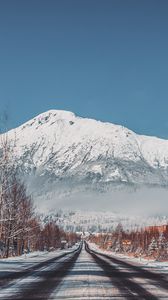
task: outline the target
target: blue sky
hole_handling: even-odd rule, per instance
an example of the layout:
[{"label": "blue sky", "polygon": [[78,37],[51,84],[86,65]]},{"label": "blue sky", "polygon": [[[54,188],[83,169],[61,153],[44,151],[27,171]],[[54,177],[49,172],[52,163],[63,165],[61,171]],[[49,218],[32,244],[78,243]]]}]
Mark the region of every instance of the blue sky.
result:
[{"label": "blue sky", "polygon": [[116,123],[124,125],[137,132],[150,135],[155,135],[168,138],[168,0],[143,0],[139,1],[131,0],[33,0],[26,1],[20,0],[1,0],[0,5],[0,111],[8,110],[10,117],[10,127],[14,127],[40,113],[50,109],[63,109],[72,111],[79,115]]}]

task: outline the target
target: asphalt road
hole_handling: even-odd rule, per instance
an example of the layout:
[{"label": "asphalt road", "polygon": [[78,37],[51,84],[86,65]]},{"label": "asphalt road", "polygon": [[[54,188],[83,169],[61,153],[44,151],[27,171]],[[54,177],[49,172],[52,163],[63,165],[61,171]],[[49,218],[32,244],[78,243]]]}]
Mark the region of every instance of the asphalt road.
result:
[{"label": "asphalt road", "polygon": [[90,249],[87,244],[68,253],[64,253],[56,257],[36,264],[20,272],[14,272],[4,273],[0,271],[0,299],[6,300],[9,299],[29,299],[33,300],[42,299],[66,299],[70,300],[75,299],[89,300],[112,299],[130,299],[151,300],[168,299],[168,279],[167,275],[156,270],[151,271],[142,266],[133,264],[129,262],[114,258],[108,255],[102,254]]},{"label": "asphalt road", "polygon": [[93,258],[98,265],[103,269],[105,274],[111,279],[111,283],[116,286],[117,289],[121,291],[121,295],[123,295],[123,299],[138,299],[151,300],[164,299],[168,299],[168,277],[163,273],[158,273],[158,270],[150,271],[145,268],[145,267],[121,260],[110,256],[105,254],[101,254],[98,252],[90,250],[86,244],[86,250]]}]

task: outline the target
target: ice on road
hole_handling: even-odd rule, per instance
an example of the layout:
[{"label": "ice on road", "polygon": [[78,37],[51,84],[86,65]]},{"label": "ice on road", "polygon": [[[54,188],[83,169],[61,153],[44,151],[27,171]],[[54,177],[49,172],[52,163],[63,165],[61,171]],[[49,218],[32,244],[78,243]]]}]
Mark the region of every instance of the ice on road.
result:
[{"label": "ice on road", "polygon": [[73,267],[68,274],[63,280],[56,290],[52,293],[49,299],[69,299],[67,300],[76,299],[84,300],[87,299],[95,300],[106,299],[121,299],[122,295],[125,300],[124,294],[115,287],[109,277],[105,276],[104,271],[99,267],[91,256],[91,255],[86,252],[83,248],[81,253]]},{"label": "ice on road", "polygon": [[[128,261],[119,260],[114,258],[109,255],[95,251],[86,244],[83,248],[79,247],[70,250],[57,252],[50,254],[45,254],[36,258],[36,265],[32,264],[35,257],[27,258],[27,264],[31,266],[31,272],[22,272],[26,269],[26,263],[23,258],[14,260],[16,264],[11,271],[12,259],[7,261],[0,261],[0,266],[3,270],[0,271],[0,281],[1,285],[0,292],[0,299],[7,300],[16,300],[21,299],[26,300],[30,299],[35,300],[39,299],[44,300],[52,299],[63,300],[101,300],[113,299],[117,300],[121,299],[156,300],[168,300],[168,287],[167,274],[162,270],[158,273],[158,269],[153,273],[147,267],[134,263],[133,265]],[[5,269],[8,265],[8,270],[11,274],[11,278],[5,277]],[[12,274],[17,274],[18,277],[13,277]]]}]

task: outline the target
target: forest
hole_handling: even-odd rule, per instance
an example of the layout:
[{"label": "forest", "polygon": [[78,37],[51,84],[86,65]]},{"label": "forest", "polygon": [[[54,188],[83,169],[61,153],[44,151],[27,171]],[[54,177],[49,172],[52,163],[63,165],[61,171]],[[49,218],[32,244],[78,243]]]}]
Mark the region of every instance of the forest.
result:
[{"label": "forest", "polygon": [[118,224],[116,228],[113,232],[96,234],[91,235],[89,239],[90,241],[98,245],[100,248],[112,251],[116,253],[126,254],[127,255],[141,258],[141,257],[149,259],[154,259],[160,261],[164,261],[168,260],[168,225],[160,226],[154,225],[156,226],[151,226],[139,229],[124,230],[122,224]]}]

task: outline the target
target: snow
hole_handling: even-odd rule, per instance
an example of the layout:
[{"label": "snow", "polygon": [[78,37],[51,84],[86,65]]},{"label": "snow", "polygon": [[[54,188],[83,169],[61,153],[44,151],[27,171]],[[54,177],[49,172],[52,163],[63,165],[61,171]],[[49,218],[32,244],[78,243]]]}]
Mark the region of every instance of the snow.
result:
[{"label": "snow", "polygon": [[129,217],[124,214],[119,213],[115,212],[101,211],[94,211],[89,209],[85,211],[84,210],[72,211],[73,210],[68,211],[64,210],[56,211],[53,210],[41,215],[41,219],[42,223],[46,223],[51,220],[55,221],[58,226],[62,228],[66,231],[68,230],[86,232],[91,232],[95,234],[102,232],[112,232],[120,222],[125,230],[129,229],[130,230],[135,230],[139,228],[144,228],[145,226],[164,225],[168,223],[168,217],[162,216],[164,217],[144,217],[135,215]]},{"label": "snow", "polygon": [[[151,300],[153,295],[158,299],[167,299],[167,291],[161,287],[153,281],[147,278],[140,277],[138,272],[134,272],[129,268],[121,266],[117,264],[112,263],[104,258],[101,257],[102,260],[107,262],[110,267],[111,264],[111,274],[108,269],[107,275],[104,271],[103,268],[96,263],[90,254],[89,254],[83,249],[73,268],[69,272],[60,284],[51,295],[49,299],[67,299],[71,300],[75,298],[85,300],[90,299],[94,300],[105,299],[121,299],[136,298],[141,299],[144,295],[144,291],[148,291],[151,295]],[[141,287],[141,295],[139,295],[139,287]],[[119,277],[121,271],[124,275]],[[132,288],[132,284],[134,284],[134,288]]]},{"label": "snow", "polygon": [[85,300],[90,299],[94,300],[111,299],[111,297],[117,297],[121,298],[121,292],[115,286],[107,276],[104,276],[103,270],[95,263],[93,258],[83,249],[79,257],[74,266],[63,280],[59,286],[54,291],[51,295],[49,299],[69,299],[67,300],[78,299]]},{"label": "snow", "polygon": [[18,262],[23,260],[23,262],[26,258],[26,260],[32,258],[36,257],[35,258],[39,257],[37,258],[42,258],[44,256],[49,255],[49,252],[47,251],[35,251],[33,252],[29,252],[31,253],[24,254],[20,256],[14,256],[6,258],[4,258],[0,259],[0,262],[4,262],[15,261],[15,262],[17,261]]},{"label": "snow", "polygon": [[[119,264],[111,263],[108,259],[101,257],[102,264],[97,264],[93,257],[85,251],[84,246],[74,265],[69,269],[67,269],[67,273],[57,285],[57,276],[45,277],[50,275],[54,271],[55,273],[66,259],[67,258],[61,258],[55,263],[46,265],[34,272],[17,280],[13,280],[1,287],[0,294],[0,299],[22,299],[24,294],[29,295],[26,299],[33,297],[41,299],[45,295],[49,299],[70,299],[68,300],[77,299],[85,300],[119,299],[126,299],[134,297],[141,299],[146,291],[150,293],[152,300],[152,295],[154,295],[156,299],[167,299],[167,289],[161,286],[156,281],[146,277],[141,276],[138,271],[133,272],[131,268]],[[56,253],[45,253],[43,254],[39,252],[32,254],[27,258],[28,262],[36,256],[40,259],[41,255],[49,257],[55,256]],[[103,261],[108,263],[111,268],[111,273],[107,272],[103,266]],[[47,281],[50,277],[50,281],[54,284],[50,290],[47,290],[47,286],[45,284]],[[9,270],[12,271],[10,263],[11,259],[8,259],[9,266]],[[93,249],[98,250],[94,244],[90,245]],[[140,266],[140,262],[134,262],[135,266]],[[35,290],[38,291],[36,295],[32,294]],[[24,257],[20,257],[20,265]],[[45,288],[41,290],[43,284]],[[68,254],[69,258],[72,254]],[[119,276],[122,272],[123,276]],[[155,272],[157,269],[155,265]],[[40,287],[38,290],[38,283]],[[164,273],[161,268],[162,274]]]},{"label": "snow", "polygon": [[[0,293],[0,299],[17,299],[18,294],[24,290],[25,286],[29,288],[35,283],[42,281],[43,279],[39,271],[46,272],[56,268],[56,265],[63,262],[70,254],[71,257],[73,250],[77,249],[77,245],[71,248],[66,250],[58,250],[51,252],[35,252],[30,254],[26,256],[16,257],[5,259],[0,259],[0,278],[2,278],[2,284],[3,282],[3,278],[6,274],[9,275],[9,274],[13,275],[20,272],[30,269],[31,273],[21,273],[22,276],[18,279],[11,279],[9,276],[9,282],[4,280],[4,284],[1,288]],[[58,262],[51,264],[47,264],[39,267],[38,264],[42,262],[47,262],[48,260],[59,257]],[[33,273],[31,268],[36,266],[39,268]],[[60,257],[64,253],[69,254],[64,257]]]},{"label": "snow", "polygon": [[[26,150],[34,150],[34,154],[32,158],[34,165],[38,167],[44,165],[48,160],[49,156],[53,153],[58,153],[57,159],[58,163],[64,162],[67,164],[74,163],[76,155],[85,156],[85,153],[88,153],[87,161],[95,161],[101,156],[108,158],[113,157],[117,159],[131,160],[136,162],[144,158],[153,167],[157,167],[155,161],[157,159],[161,166],[165,168],[168,166],[168,141],[153,137],[141,136],[136,134],[132,131],[122,126],[102,122],[90,119],[77,117],[74,113],[66,111],[52,110],[39,115],[31,120],[19,127],[9,132],[9,137],[12,139],[16,133],[17,143],[17,151],[16,152],[18,156],[22,156]],[[101,165],[96,164],[98,169],[101,169]],[[91,169],[97,168],[96,167],[91,165]]]},{"label": "snow", "polygon": [[37,201],[35,203],[40,203],[44,200],[59,201],[62,207],[62,199],[68,199],[70,195],[80,192],[84,195],[88,191],[106,192],[115,187],[127,187],[148,185],[149,186],[168,186],[168,140],[164,140],[154,137],[150,137],[139,135],[128,129],[122,126],[110,123],[106,123],[91,119],[78,117],[73,112],[55,110],[51,110],[36,117],[15,129],[9,131],[8,136],[14,147],[14,156],[19,171],[22,177],[26,179],[29,191]]},{"label": "snow", "polygon": [[89,243],[89,247],[93,250],[97,251],[95,252],[106,254],[112,257],[114,257],[133,263],[135,263],[142,266],[157,270],[157,271],[161,270],[167,273],[168,273],[168,261],[163,262],[159,262],[155,260],[149,259],[151,260],[142,258],[131,257],[127,255],[123,254],[116,253],[109,250],[104,250],[100,249],[97,245],[93,243]]},{"label": "snow", "polygon": [[72,251],[73,248],[69,248],[71,249],[63,250],[58,250],[60,249],[51,252],[43,251],[38,251],[32,252],[28,254],[20,256],[5,258],[0,259],[0,270],[3,271],[14,271],[16,272],[21,270],[22,269],[26,269],[30,267],[30,266],[40,262],[45,261],[54,257],[58,257],[64,253],[68,253]]}]

